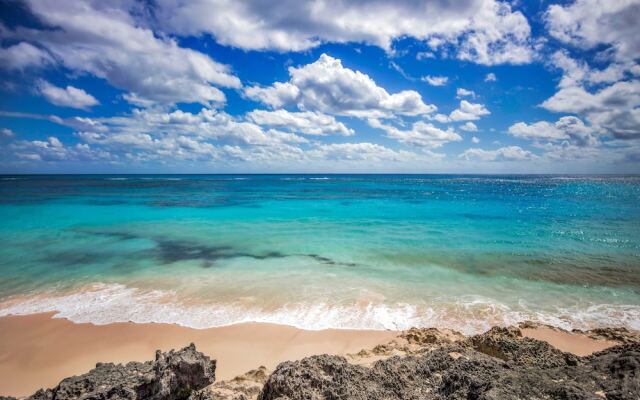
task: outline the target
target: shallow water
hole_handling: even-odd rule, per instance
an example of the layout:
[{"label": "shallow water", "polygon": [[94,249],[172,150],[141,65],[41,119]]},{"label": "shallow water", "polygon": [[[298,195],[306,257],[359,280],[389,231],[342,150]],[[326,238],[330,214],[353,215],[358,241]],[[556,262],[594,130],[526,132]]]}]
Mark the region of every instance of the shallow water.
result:
[{"label": "shallow water", "polygon": [[54,310],[73,321],[103,323],[119,321],[170,322],[201,328],[250,321],[282,323],[308,329],[339,328],[400,329],[415,326],[452,327],[472,334],[493,325],[532,319],[571,329],[610,325],[640,329],[640,176],[563,176],[275,175],[59,176],[0,176],[0,315],[33,313]]}]

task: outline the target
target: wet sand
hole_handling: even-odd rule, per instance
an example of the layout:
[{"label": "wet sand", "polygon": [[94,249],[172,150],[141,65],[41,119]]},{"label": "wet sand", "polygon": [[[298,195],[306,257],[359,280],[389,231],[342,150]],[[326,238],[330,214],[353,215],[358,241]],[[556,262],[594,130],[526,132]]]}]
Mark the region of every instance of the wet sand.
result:
[{"label": "wet sand", "polygon": [[[198,330],[167,324],[145,324],[123,323],[105,325],[77,324],[64,319],[52,318],[52,313],[23,316],[0,317],[0,395],[24,396],[31,394],[40,388],[54,387],[63,378],[84,373],[94,367],[97,362],[117,362],[153,360],[156,349],[167,350],[180,348],[194,342],[199,350],[217,360],[216,379],[221,380],[229,379],[261,365],[272,368],[282,361],[299,359],[314,354],[340,354],[353,353],[390,341],[399,334],[395,331],[372,331],[336,330],[308,331],[286,326],[254,323],[241,324],[224,327]],[[596,340],[583,335],[541,327],[521,330],[525,336],[546,341],[562,350],[584,356],[611,346],[616,342]]]}]

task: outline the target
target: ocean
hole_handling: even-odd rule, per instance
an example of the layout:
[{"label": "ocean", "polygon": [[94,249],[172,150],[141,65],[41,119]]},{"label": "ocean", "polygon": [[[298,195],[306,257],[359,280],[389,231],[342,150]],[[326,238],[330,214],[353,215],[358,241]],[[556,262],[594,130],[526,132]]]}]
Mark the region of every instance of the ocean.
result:
[{"label": "ocean", "polygon": [[480,332],[494,325],[508,325],[531,319],[571,330],[617,325],[640,330],[640,176],[326,175],[2,175],[0,183],[0,316],[56,311],[56,315],[73,321],[103,324],[122,321],[172,323],[201,329],[244,322],[263,322],[284,324],[306,329],[405,329],[413,326],[453,328],[468,334]]}]

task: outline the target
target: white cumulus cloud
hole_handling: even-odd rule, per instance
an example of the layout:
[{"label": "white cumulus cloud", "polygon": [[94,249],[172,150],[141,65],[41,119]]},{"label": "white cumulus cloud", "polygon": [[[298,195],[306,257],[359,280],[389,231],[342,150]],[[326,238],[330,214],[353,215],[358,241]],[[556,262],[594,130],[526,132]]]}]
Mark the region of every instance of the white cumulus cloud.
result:
[{"label": "white cumulus cloud", "polygon": [[455,110],[450,113],[449,118],[454,121],[468,121],[477,120],[484,116],[489,115],[490,111],[482,104],[476,103],[472,103],[465,100],[461,100],[459,108]]},{"label": "white cumulus cloud", "polygon": [[237,88],[241,86],[239,79],[233,75],[228,66],[215,62],[205,54],[179,46],[175,40],[157,36],[149,29],[143,28],[129,12],[135,6],[124,1],[115,3],[84,0],[26,0],[28,8],[42,23],[56,29],[41,30],[22,28],[4,32],[7,36],[38,44],[70,70],[86,73],[105,79],[111,84],[128,92],[126,99],[140,105],[150,105],[155,103],[172,104],[179,102],[208,104],[225,102],[225,94],[215,86]]},{"label": "white cumulus cloud", "polygon": [[448,81],[448,77],[444,76],[432,76],[429,75],[422,77],[421,80],[428,83],[429,85],[434,86],[442,86],[446,85]]},{"label": "white cumulus cloud", "polygon": [[305,112],[290,112],[282,109],[273,111],[259,110],[252,111],[247,114],[247,118],[258,125],[274,127],[291,131],[312,135],[317,135],[338,134],[346,136],[350,136],[354,134],[353,130],[346,127],[343,123],[339,122],[332,116],[316,112],[307,111]]},{"label": "white cumulus cloud", "polygon": [[13,143],[9,146],[14,155],[20,160],[29,161],[93,161],[99,160],[108,161],[114,157],[107,151],[92,148],[87,144],[81,143],[71,146],[65,146],[56,136],[49,136],[47,140],[19,141]]},{"label": "white cumulus cloud", "polygon": [[585,125],[582,120],[574,116],[564,116],[554,123],[546,121],[539,121],[535,123],[529,124],[522,122],[515,123],[509,127],[508,133],[515,137],[529,140],[540,141],[546,140],[549,141],[555,141],[568,140],[575,144],[582,145],[594,145],[597,141],[593,134],[593,129]]},{"label": "white cumulus cloud", "polygon": [[463,97],[472,97],[472,98],[476,96],[475,92],[471,90],[469,90],[462,88],[458,88],[456,91],[456,97],[459,99]]},{"label": "white cumulus cloud", "polygon": [[606,45],[613,49],[615,58],[619,61],[625,61],[637,59],[640,49],[640,37],[637,26],[640,15],[640,0],[610,0],[606,1],[594,0],[577,0],[569,5],[552,4],[547,10],[544,17],[550,34],[557,39],[563,42],[586,49],[590,49],[600,45]]},{"label": "white cumulus cloud", "polygon": [[363,1],[328,0],[324,1],[300,0],[286,0],[266,3],[259,0],[238,1],[228,0],[195,0],[187,2],[175,0],[158,0],[151,14],[155,16],[155,21],[161,30],[184,35],[212,34],[220,43],[244,49],[257,50],[299,51],[315,47],[326,42],[360,42],[380,46],[390,52],[394,39],[410,37],[430,43],[449,43],[457,47],[456,57],[482,64],[519,63],[529,62],[533,57],[531,45],[531,29],[525,16],[520,11],[514,11],[508,3],[494,0],[467,0],[459,2],[447,2],[402,0],[391,2],[381,0]]},{"label": "white cumulus cloud", "polygon": [[11,70],[22,70],[31,67],[37,68],[45,66],[54,62],[53,58],[46,52],[26,42],[22,42],[6,48],[0,48],[0,68],[3,68]]},{"label": "white cumulus cloud", "polygon": [[617,138],[626,139],[640,137],[640,89],[640,81],[635,80],[631,81],[621,81],[591,93],[581,86],[571,86],[562,88],[550,98],[542,103],[542,107],[555,112],[585,114],[589,122],[596,127],[604,134],[609,134]]},{"label": "white cumulus cloud", "polygon": [[486,150],[478,148],[471,148],[466,150],[457,157],[467,160],[494,161],[513,161],[530,160],[538,158],[535,154],[518,146],[507,146],[509,147],[504,147],[493,150]]},{"label": "white cumulus cloud", "polygon": [[473,122],[469,121],[467,122],[461,126],[460,125],[460,129],[469,132],[476,132],[478,129],[476,125]]},{"label": "white cumulus cloud", "polygon": [[375,119],[370,119],[369,123],[372,127],[384,130],[387,134],[387,136],[402,143],[418,146],[432,148],[437,148],[449,142],[462,140],[461,136],[450,128],[443,130],[436,127],[431,124],[420,121],[413,123],[411,129],[407,130],[398,129],[396,127],[384,124]]},{"label": "white cumulus cloud", "polygon": [[51,103],[58,106],[75,108],[80,109],[86,109],[99,104],[99,101],[94,97],[82,89],[76,88],[72,86],[66,86],[66,88],[57,87],[44,80],[40,80],[38,85],[38,89],[41,95],[47,99]]},{"label": "white cumulus cloud", "polygon": [[0,136],[6,138],[13,138],[16,136],[14,132],[10,129],[6,128],[2,128],[1,130],[0,128]]},{"label": "white cumulus cloud", "polygon": [[278,108],[289,105],[294,105],[305,111],[318,111],[330,114],[363,117],[389,117],[395,115],[407,115],[412,116],[431,113],[437,109],[434,105],[425,104],[419,93],[410,89],[392,94],[376,84],[368,75],[343,67],[341,60],[322,54],[316,62],[299,67],[289,67],[290,78],[289,82],[277,82],[270,86],[265,87],[255,86],[245,88],[244,93],[249,98],[261,102],[274,108]]},{"label": "white cumulus cloud", "polygon": [[388,161],[405,162],[415,158],[415,153],[404,151],[397,151],[378,144],[372,143],[364,142],[362,143],[342,143],[324,144],[320,145],[315,149],[310,152],[310,156],[314,158],[319,158],[328,160],[345,161],[358,161],[375,162]]}]

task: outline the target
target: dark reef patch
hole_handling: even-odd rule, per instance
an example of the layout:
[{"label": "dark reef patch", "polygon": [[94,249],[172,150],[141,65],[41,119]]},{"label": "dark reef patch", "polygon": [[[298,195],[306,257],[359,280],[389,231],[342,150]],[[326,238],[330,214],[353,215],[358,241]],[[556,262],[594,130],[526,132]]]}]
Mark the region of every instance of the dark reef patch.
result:
[{"label": "dark reef patch", "polygon": [[[307,253],[286,254],[279,251],[270,251],[263,253],[256,253],[241,251],[234,247],[226,245],[208,245],[193,240],[173,239],[161,236],[156,237],[141,235],[126,231],[90,230],[74,229],[75,232],[108,237],[123,241],[134,240],[147,240],[155,244],[151,249],[143,250],[131,255],[133,257],[157,259],[161,264],[169,264],[182,261],[202,261],[202,268],[209,268],[214,267],[217,261],[239,258],[249,258],[257,260],[278,259],[293,257],[305,257],[310,258],[324,265],[354,267],[359,264],[348,262],[342,262],[314,253]],[[61,262],[67,260],[72,264],[77,264],[94,260],[97,255],[93,253],[71,252],[49,254],[44,261]]]},{"label": "dark reef patch", "polygon": [[120,239],[121,240],[131,240],[140,238],[140,236],[135,234],[126,232],[118,231],[102,231],[86,230],[82,230],[74,229],[74,231],[84,234],[89,234],[103,236]]},{"label": "dark reef patch", "polygon": [[154,239],[157,245],[154,252],[162,261],[165,264],[181,261],[194,260],[205,260],[210,262],[214,262],[220,259],[229,258],[230,252],[233,248],[226,246],[214,246],[202,245],[191,241],[181,240]]},{"label": "dark reef patch", "polygon": [[321,263],[329,265],[338,265],[343,266],[354,267],[358,265],[357,263],[352,263],[338,262],[330,258],[318,255],[319,254],[302,254],[299,256],[309,257]]}]

